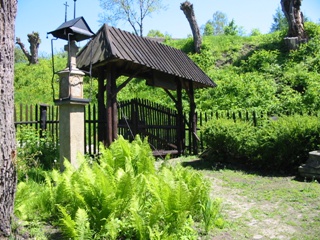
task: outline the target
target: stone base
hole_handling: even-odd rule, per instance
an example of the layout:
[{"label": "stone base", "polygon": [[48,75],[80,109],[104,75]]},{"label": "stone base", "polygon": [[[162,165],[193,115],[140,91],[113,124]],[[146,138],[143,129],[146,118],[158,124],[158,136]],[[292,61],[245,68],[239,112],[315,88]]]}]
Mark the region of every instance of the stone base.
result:
[{"label": "stone base", "polygon": [[302,165],[298,168],[298,170],[301,176],[309,178],[320,179],[320,150],[316,150],[316,151],[309,152],[309,157],[306,163]]}]

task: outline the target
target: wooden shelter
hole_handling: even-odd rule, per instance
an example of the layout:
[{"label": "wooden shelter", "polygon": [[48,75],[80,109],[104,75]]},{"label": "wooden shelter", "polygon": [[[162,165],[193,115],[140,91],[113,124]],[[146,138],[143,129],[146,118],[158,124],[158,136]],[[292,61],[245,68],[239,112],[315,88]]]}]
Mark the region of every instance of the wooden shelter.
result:
[{"label": "wooden shelter", "polygon": [[[178,112],[176,149],[179,155],[184,152],[184,122],[182,100],[182,90],[184,89],[189,96],[190,104],[189,122],[188,125],[194,139],[193,144],[196,145],[197,131],[195,112],[194,89],[208,87],[215,87],[216,85],[184,52],[155,41],[129,33],[105,24],[100,29],[90,41],[79,53],[77,57],[77,68],[89,71],[92,65],[92,76],[98,78],[98,103],[99,121],[98,140],[107,145],[111,144],[113,140],[117,138],[118,132],[118,117],[117,94],[127,84],[134,78],[145,79],[148,85],[160,87],[164,89],[168,95],[175,103]],[[116,79],[120,76],[126,76],[129,78],[121,84],[117,85]],[[176,96],[173,95],[171,91],[176,91]],[[196,146],[194,146],[194,153],[196,153]]]}]

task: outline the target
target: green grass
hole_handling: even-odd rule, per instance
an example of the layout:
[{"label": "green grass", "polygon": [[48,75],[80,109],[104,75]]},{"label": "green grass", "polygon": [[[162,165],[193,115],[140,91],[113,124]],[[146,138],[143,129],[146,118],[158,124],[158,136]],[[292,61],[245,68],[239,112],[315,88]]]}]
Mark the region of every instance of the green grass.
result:
[{"label": "green grass", "polygon": [[222,199],[222,215],[227,223],[223,229],[217,229],[210,235],[218,239],[230,236],[234,239],[256,239],[260,238],[267,239],[317,239],[320,234],[320,184],[315,180],[308,180],[300,179],[294,176],[274,177],[276,176],[265,176],[262,174],[255,174],[236,169],[211,167],[208,163],[198,160],[193,161],[189,159],[182,164],[192,166],[202,172],[206,178],[210,179],[212,186],[212,190],[211,195]]}]

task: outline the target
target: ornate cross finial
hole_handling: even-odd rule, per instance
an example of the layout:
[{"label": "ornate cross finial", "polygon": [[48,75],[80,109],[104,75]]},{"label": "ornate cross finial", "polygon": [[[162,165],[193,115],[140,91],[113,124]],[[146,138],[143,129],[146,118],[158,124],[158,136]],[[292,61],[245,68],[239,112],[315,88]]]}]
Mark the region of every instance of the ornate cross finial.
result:
[{"label": "ornate cross finial", "polygon": [[66,1],[64,5],[65,7],[65,23],[67,20],[67,7],[69,7],[68,3]]}]

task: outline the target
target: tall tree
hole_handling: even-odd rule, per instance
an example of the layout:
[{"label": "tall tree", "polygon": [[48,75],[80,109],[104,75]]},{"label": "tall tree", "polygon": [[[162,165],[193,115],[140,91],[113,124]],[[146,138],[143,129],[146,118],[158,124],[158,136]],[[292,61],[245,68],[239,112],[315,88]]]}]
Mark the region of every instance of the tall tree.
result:
[{"label": "tall tree", "polygon": [[17,8],[17,0],[0,0],[0,34],[1,38],[0,45],[0,239],[4,239],[11,234],[11,227],[10,225],[13,212],[14,201],[16,186],[16,169],[15,165],[16,153],[14,119],[14,93],[13,89],[14,75],[14,51],[15,43],[14,39],[15,29],[15,20]]},{"label": "tall tree", "polygon": [[281,0],[281,4],[282,10],[288,22],[288,26],[289,26],[288,30],[287,37],[297,37],[299,41],[303,41],[307,40],[307,35],[304,29],[304,23],[303,14],[300,10],[302,0]]},{"label": "tall tree", "polygon": [[276,10],[276,12],[273,16],[273,22],[271,26],[270,32],[273,32],[288,29],[288,22],[283,12],[281,10],[279,6]]},{"label": "tall tree", "polygon": [[228,24],[228,20],[227,15],[219,11],[216,11],[213,15],[212,23],[214,31],[214,35],[220,35],[224,34],[224,29]]},{"label": "tall tree", "polygon": [[214,33],[214,29],[211,21],[207,21],[207,22],[204,27],[203,31],[203,35],[206,36],[212,36]]},{"label": "tall tree", "polygon": [[108,23],[116,26],[118,22],[122,21],[126,21],[130,24],[134,31],[138,35],[143,36],[143,25],[144,21],[147,16],[151,16],[152,13],[157,12],[161,10],[167,8],[162,4],[162,0],[100,0],[100,7],[104,10],[104,14],[100,14],[100,23]]},{"label": "tall tree", "polygon": [[184,13],[189,23],[193,34],[194,44],[194,49],[196,53],[200,53],[201,43],[202,45],[202,40],[199,27],[198,26],[194,12],[193,5],[188,1],[184,1],[186,2],[181,3],[180,8]]},{"label": "tall tree", "polygon": [[239,34],[238,27],[235,23],[234,19],[232,19],[232,20],[224,29],[224,34],[226,35],[230,35],[235,36]]},{"label": "tall tree", "polygon": [[28,37],[28,41],[30,44],[30,54],[28,51],[25,47],[25,46],[18,37],[16,38],[16,42],[20,47],[23,52],[27,58],[29,62],[29,64],[37,64],[38,62],[38,51],[41,40],[38,32],[32,32],[32,33],[27,35]]}]

